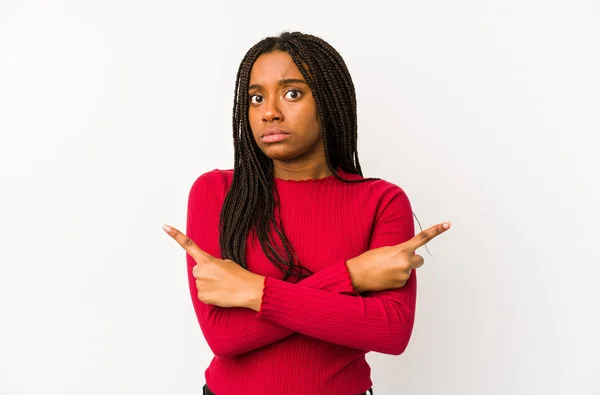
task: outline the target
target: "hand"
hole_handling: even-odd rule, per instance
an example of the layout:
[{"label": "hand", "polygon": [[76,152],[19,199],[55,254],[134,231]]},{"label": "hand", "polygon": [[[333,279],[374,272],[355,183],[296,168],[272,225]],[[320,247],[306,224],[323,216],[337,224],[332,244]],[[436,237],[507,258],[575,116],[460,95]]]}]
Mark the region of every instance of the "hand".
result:
[{"label": "hand", "polygon": [[200,300],[205,303],[222,307],[244,307],[259,311],[264,287],[264,277],[246,270],[236,263],[228,259],[224,260],[216,258],[201,250],[195,242],[173,227],[162,225],[165,232],[178,242],[193,259],[196,263],[193,269],[193,275],[196,279],[197,295]]},{"label": "hand", "polygon": [[394,246],[382,247],[368,251],[346,262],[355,288],[357,292],[374,291],[380,291],[390,289],[395,289],[403,287],[410,276],[412,270],[421,267],[424,263],[423,257],[415,253],[416,249],[423,246],[437,236],[450,229],[451,223],[439,224],[423,231],[404,243]]}]

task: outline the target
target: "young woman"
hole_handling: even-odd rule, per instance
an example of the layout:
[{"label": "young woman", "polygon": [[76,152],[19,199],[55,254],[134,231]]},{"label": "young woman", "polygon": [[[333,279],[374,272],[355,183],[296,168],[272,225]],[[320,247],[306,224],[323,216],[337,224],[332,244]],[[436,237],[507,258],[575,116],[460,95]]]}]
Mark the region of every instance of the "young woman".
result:
[{"label": "young woman", "polygon": [[236,81],[233,115],[234,165],[233,170],[212,170],[200,176],[190,188],[186,235],[166,225],[165,230],[186,250],[190,291],[202,332],[215,356],[205,373],[205,394],[228,395],[322,394],[331,395],[356,395],[371,392],[370,368],[364,357],[370,351],[399,355],[406,349],[413,328],[416,298],[416,270],[424,261],[414,250],[449,228],[449,223],[439,224],[415,236],[410,201],[401,188],[385,180],[363,178],[357,152],[357,116],[354,86],[344,61],[335,49],[318,37],[297,32],[264,39],[250,49],[241,62]]}]

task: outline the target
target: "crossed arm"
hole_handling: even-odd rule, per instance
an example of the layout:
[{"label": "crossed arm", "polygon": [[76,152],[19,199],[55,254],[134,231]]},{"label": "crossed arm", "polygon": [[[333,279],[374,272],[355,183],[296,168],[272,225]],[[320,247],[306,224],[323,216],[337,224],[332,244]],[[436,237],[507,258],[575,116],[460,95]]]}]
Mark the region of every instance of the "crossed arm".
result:
[{"label": "crossed arm", "polygon": [[[203,333],[208,344],[215,355],[221,357],[230,357],[258,349],[278,341],[296,333],[296,331],[258,317],[255,311],[246,308],[238,307],[226,308],[205,304],[197,298],[197,290],[192,271],[195,261],[187,254],[187,259],[189,286],[193,304]],[[295,284],[299,287],[311,288],[328,293],[355,293],[345,264],[341,261]]]},{"label": "crossed arm", "polygon": [[[206,304],[198,300],[196,284],[191,269],[197,264],[192,257],[186,254],[190,292],[194,307],[203,333],[214,354],[220,357],[230,357],[261,348],[285,338],[295,333],[299,333],[339,345],[397,355],[403,352],[409,341],[413,326],[416,297],[416,279],[414,271],[404,287],[392,290],[359,294],[355,292],[346,262],[341,260],[305,279],[295,284],[267,277],[265,281],[261,308],[258,314],[251,309],[238,307],[226,308]],[[191,189],[188,206],[187,236],[196,242],[199,247],[210,254],[218,255],[219,251],[212,251],[219,218],[215,213],[217,203],[210,191],[214,190],[209,181],[200,177]],[[415,236],[409,200],[399,187],[389,200],[378,219],[372,235],[369,249],[400,244]]]}]

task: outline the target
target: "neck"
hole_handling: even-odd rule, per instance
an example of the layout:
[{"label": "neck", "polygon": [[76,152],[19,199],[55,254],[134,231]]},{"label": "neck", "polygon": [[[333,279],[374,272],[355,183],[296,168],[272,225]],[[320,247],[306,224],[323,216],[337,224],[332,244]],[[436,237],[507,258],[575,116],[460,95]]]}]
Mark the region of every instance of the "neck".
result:
[{"label": "neck", "polygon": [[329,169],[325,161],[317,163],[288,163],[274,160],[273,166],[274,176],[276,178],[287,180],[299,180],[323,178],[332,175],[332,173]]}]

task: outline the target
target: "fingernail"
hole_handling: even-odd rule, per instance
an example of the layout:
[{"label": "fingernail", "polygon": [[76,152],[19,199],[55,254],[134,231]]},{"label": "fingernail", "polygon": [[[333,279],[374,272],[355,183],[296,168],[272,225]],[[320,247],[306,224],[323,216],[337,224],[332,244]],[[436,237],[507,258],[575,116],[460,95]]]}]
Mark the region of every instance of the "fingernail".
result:
[{"label": "fingernail", "polygon": [[443,224],[443,228],[446,229],[447,229],[451,226],[451,222],[447,222]]},{"label": "fingernail", "polygon": [[166,232],[170,232],[171,231],[171,227],[165,224],[163,224],[162,227]]}]

